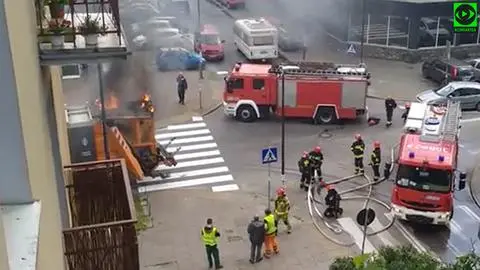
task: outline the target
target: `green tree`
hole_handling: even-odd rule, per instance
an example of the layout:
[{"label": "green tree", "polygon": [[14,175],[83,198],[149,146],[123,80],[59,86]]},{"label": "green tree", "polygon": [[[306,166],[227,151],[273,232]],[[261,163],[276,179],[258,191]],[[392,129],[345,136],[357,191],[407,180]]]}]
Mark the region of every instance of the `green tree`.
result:
[{"label": "green tree", "polygon": [[367,254],[354,257],[346,257],[336,258],[334,262],[330,265],[330,270],[480,270],[480,257],[473,252],[457,258],[453,264],[446,264],[439,261],[428,253],[423,252],[419,252],[411,246],[404,246],[400,247],[384,247],[379,249],[377,253]]}]

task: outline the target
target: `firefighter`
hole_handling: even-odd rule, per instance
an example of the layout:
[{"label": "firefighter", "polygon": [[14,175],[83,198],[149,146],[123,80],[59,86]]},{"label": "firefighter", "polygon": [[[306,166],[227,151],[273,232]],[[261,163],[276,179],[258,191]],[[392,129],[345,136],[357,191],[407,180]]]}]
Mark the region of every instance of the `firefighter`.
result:
[{"label": "firefighter", "polygon": [[343,214],[343,210],[340,206],[340,202],[341,198],[340,196],[333,185],[328,185],[326,186],[327,192],[327,194],[325,198],[325,203],[327,207],[324,212],[324,216],[327,217],[338,217],[338,216]]},{"label": "firefighter", "polygon": [[386,124],[387,126],[391,126],[392,122],[392,117],[394,109],[397,107],[397,103],[396,102],[393,98],[389,96],[385,101],[385,105],[387,121]]},{"label": "firefighter", "polygon": [[381,160],[381,155],[380,142],[376,141],[373,144],[374,149],[371,154],[370,158],[370,162],[369,164],[372,168],[374,175],[373,181],[378,181],[380,177],[380,171],[379,171]]},{"label": "firefighter", "polygon": [[280,220],[284,221],[283,222],[287,227],[287,233],[290,234],[291,232],[291,225],[290,225],[288,217],[290,208],[290,204],[288,198],[287,199],[285,188],[281,187],[277,189],[277,197],[275,201],[275,208],[274,212],[275,216],[275,227],[277,227]]},{"label": "firefighter", "polygon": [[311,171],[310,164],[311,162],[309,158],[309,154],[308,152],[304,152],[302,156],[298,162],[299,171],[301,172],[301,179],[300,188],[306,190],[304,191],[308,191],[308,184],[310,183],[311,179]]},{"label": "firefighter", "polygon": [[352,144],[351,146],[351,150],[354,156],[355,175],[356,174],[363,174],[364,172],[363,160],[365,148],[365,144],[360,134],[356,134],[355,136],[355,140]]},{"label": "firefighter", "polygon": [[201,230],[201,237],[206,249],[207,259],[208,259],[209,267],[211,270],[215,265],[215,269],[221,269],[224,267],[220,263],[220,259],[218,245],[217,247],[218,241],[219,236],[220,238],[220,234],[217,228],[213,224],[213,220],[208,217],[206,226]]},{"label": "firefighter", "polygon": [[321,168],[324,159],[323,154],[321,151],[321,147],[320,146],[316,146],[309,154],[309,158],[311,162],[311,178],[315,177],[315,172],[316,172],[319,179],[321,182],[322,177],[322,173]]},{"label": "firefighter", "polygon": [[403,116],[401,116],[404,121],[404,123],[406,122],[410,109],[411,104],[408,102],[406,103],[405,104],[405,110],[402,115]]}]

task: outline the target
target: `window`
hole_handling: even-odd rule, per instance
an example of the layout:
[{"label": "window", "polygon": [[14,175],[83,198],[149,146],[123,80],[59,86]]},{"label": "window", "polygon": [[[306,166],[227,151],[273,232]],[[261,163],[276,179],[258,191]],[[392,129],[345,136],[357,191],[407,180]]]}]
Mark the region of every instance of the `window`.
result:
[{"label": "window", "polygon": [[425,191],[430,191],[444,193],[450,193],[450,186],[452,179],[452,173],[449,171],[440,170],[436,169],[426,168],[417,167],[405,165],[400,165],[397,172],[396,183],[399,186],[411,189]]},{"label": "window", "polygon": [[480,89],[474,88],[469,88],[469,91],[470,95],[480,95]]},{"label": "window", "polygon": [[253,45],[257,46],[272,45],[274,44],[274,40],[273,36],[256,36],[258,37],[253,37]]},{"label": "window", "polygon": [[451,93],[450,96],[455,97],[462,97],[471,95],[470,92],[471,92],[469,88],[460,88],[462,89],[458,89]]},{"label": "window", "polygon": [[81,77],[81,69],[80,65],[63,65],[62,68],[62,79],[76,79]]},{"label": "window", "polygon": [[216,45],[221,43],[221,41],[218,35],[214,34],[202,34],[201,37],[200,41],[202,44],[211,45]]},{"label": "window", "polygon": [[242,79],[233,79],[231,82],[231,89],[243,89],[244,87],[244,80]]},{"label": "window", "polygon": [[263,79],[253,79],[252,82],[252,88],[255,90],[264,90],[265,82],[265,80]]}]

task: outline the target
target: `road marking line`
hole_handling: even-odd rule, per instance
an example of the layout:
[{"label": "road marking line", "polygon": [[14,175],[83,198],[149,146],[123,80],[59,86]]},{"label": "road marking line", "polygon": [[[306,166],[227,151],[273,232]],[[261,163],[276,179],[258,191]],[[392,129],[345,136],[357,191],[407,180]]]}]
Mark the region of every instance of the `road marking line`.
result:
[{"label": "road marking line", "polygon": [[[173,140],[170,145],[184,144],[187,143],[201,142],[214,140],[213,136],[201,136],[197,137],[187,138],[177,139]],[[169,140],[161,140],[163,141],[158,141],[159,144],[164,145],[168,144],[171,141]]]},{"label": "road marking line", "polygon": [[456,257],[460,256],[461,252],[460,251],[456,246],[451,243],[451,240],[447,241],[447,243],[448,248],[452,251],[452,252],[455,256]]},{"label": "road marking line", "polygon": [[[394,225],[400,232],[405,238],[408,241],[412,244],[412,246],[420,252],[427,252],[427,250],[414,235],[412,235],[404,225],[399,222],[395,222]],[[390,220],[392,220],[393,216],[394,215],[390,212],[383,214]]]},{"label": "road marking line", "polygon": [[206,123],[202,122],[197,122],[199,123],[180,124],[176,125],[171,125],[167,126],[167,130],[179,130],[194,129],[206,127]]},{"label": "road marking line", "polygon": [[[363,237],[363,233],[355,223],[352,218],[339,218],[337,220],[344,230],[350,234],[361,251],[362,247]],[[365,243],[364,250],[365,253],[369,253],[376,252],[376,249],[368,239],[365,239]]]},{"label": "road marking line", "polygon": [[[193,150],[197,150],[211,148],[215,148],[219,146],[215,143],[207,143],[205,144],[199,144],[183,146],[180,148],[179,152],[189,151]],[[169,152],[174,152],[176,151],[178,147],[168,147],[166,150]]]},{"label": "road marking line", "polygon": [[188,159],[205,157],[216,156],[221,154],[219,150],[211,150],[213,151],[196,152],[184,154],[181,154],[175,155],[175,160],[179,161],[180,160]]},{"label": "road marking line", "polygon": [[200,185],[218,183],[222,182],[233,181],[233,175],[222,175],[220,176],[202,178],[189,180],[164,183],[160,184],[143,186],[138,188],[138,191],[141,193],[157,191],[177,188],[197,186]]},{"label": "road marking line", "polygon": [[[396,246],[400,245],[397,240],[395,240],[393,236],[387,231],[383,231],[383,232],[376,234],[380,239],[386,246]],[[371,224],[368,226],[374,231],[379,231],[383,229],[384,229],[385,226],[381,224],[381,223],[376,217]],[[392,244],[395,242],[397,244]]]},{"label": "road marking line", "polygon": [[199,130],[194,130],[188,131],[176,132],[157,134],[155,135],[155,139],[159,140],[161,139],[177,137],[184,137],[197,135],[210,134],[210,130],[208,129],[201,129]]},{"label": "road marking line", "polygon": [[192,119],[193,122],[199,122],[204,120],[203,117],[199,116],[193,116]]},{"label": "road marking line", "polygon": [[460,120],[460,123],[468,123],[473,122],[480,121],[480,117],[476,117],[478,118],[463,119]]},{"label": "road marking line", "polygon": [[468,240],[464,235],[462,231],[462,229],[456,221],[452,219],[449,224],[450,231],[454,233],[454,234],[459,236],[463,240]]},{"label": "road marking line", "polygon": [[161,165],[159,166],[155,169],[156,171],[165,170],[171,170],[181,168],[191,167],[198,166],[213,164],[220,163],[224,163],[225,161],[222,157],[218,157],[216,158],[204,159],[200,160],[196,160],[188,161],[177,163],[177,165],[175,166],[169,167],[165,165]]},{"label": "road marking line", "polygon": [[143,180],[142,183],[155,182],[159,182],[168,180],[173,179],[184,178],[201,176],[215,174],[220,173],[224,173],[229,172],[229,171],[228,167],[224,166],[220,166],[222,167],[216,167],[203,169],[186,171],[182,172],[171,173],[168,177],[164,179],[159,177],[147,180]]},{"label": "road marking line", "polygon": [[480,217],[467,206],[465,205],[460,205],[459,208],[463,210],[465,213],[473,218],[478,222],[480,222]]},{"label": "road marking line", "polygon": [[227,184],[229,185],[214,186],[213,185],[212,190],[213,192],[217,192],[234,191],[239,190],[239,186],[236,184]]}]

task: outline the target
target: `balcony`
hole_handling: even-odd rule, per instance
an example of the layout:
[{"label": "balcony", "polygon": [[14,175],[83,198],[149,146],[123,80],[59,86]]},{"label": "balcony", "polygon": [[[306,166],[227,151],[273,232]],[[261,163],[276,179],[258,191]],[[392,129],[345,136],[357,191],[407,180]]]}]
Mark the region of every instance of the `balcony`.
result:
[{"label": "balcony", "polygon": [[40,61],[42,65],[60,65],[68,63],[79,63],[98,62],[112,59],[113,58],[125,58],[130,54],[122,32],[119,15],[118,0],[34,0],[37,20],[37,31]]}]

